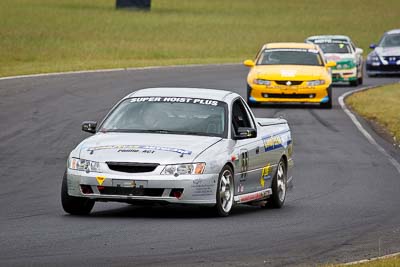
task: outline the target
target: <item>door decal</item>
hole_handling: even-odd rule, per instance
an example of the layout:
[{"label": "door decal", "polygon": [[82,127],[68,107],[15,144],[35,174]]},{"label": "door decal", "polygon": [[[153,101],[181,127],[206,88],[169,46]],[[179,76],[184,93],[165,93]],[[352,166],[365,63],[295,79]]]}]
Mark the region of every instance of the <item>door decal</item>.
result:
[{"label": "door decal", "polygon": [[246,180],[247,176],[249,160],[248,155],[248,150],[241,152],[240,156],[241,172],[241,176],[240,181],[242,181]]}]

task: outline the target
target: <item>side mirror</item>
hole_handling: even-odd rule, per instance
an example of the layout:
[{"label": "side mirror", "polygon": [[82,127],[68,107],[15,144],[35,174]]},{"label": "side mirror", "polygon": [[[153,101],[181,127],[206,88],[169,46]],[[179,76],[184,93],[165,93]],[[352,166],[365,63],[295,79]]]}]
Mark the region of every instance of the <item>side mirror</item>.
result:
[{"label": "side mirror", "polygon": [[376,48],[376,44],[370,44],[369,48],[374,49]]},{"label": "side mirror", "polygon": [[84,121],[82,124],[82,131],[88,132],[90,133],[94,133],[96,132],[97,122],[95,121]]},{"label": "side mirror", "polygon": [[355,50],[356,53],[361,55],[363,53],[363,49],[359,48],[356,48],[356,52]]},{"label": "side mirror", "polygon": [[257,137],[257,133],[256,129],[252,128],[243,127],[239,127],[238,129],[238,133],[234,135],[234,139],[237,140],[245,139],[249,138],[253,138]]},{"label": "side mirror", "polygon": [[335,67],[337,65],[335,61],[328,61],[325,66],[328,67]]},{"label": "side mirror", "polygon": [[250,67],[254,67],[255,66],[255,62],[253,60],[247,59],[249,60],[245,60],[243,63],[245,66]]}]

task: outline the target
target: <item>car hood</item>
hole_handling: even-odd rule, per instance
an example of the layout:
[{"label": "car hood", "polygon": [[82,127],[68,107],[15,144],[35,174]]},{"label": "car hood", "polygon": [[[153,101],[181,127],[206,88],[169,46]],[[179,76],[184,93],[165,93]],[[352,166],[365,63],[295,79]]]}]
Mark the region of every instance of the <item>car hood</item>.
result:
[{"label": "car hood", "polygon": [[80,158],[101,162],[113,161],[120,162],[131,162],[154,163],[164,164],[175,163],[192,162],[198,155],[211,146],[223,139],[219,137],[196,136],[186,135],[181,135],[138,133],[99,133],[81,142],[80,148]]},{"label": "car hood", "polygon": [[353,54],[347,53],[349,54],[341,53],[328,53],[324,54],[326,59],[329,61],[333,61],[337,62],[342,61],[353,60],[355,59],[355,55]]},{"label": "car hood", "polygon": [[379,56],[400,56],[400,47],[389,47],[385,48],[381,47],[377,47],[376,46],[375,51]]},{"label": "car hood", "polygon": [[305,80],[311,80],[316,79],[323,76],[328,71],[323,67],[318,66],[292,65],[270,65],[266,66],[257,66],[253,69],[253,73],[257,78],[269,80],[296,80],[300,81]]}]

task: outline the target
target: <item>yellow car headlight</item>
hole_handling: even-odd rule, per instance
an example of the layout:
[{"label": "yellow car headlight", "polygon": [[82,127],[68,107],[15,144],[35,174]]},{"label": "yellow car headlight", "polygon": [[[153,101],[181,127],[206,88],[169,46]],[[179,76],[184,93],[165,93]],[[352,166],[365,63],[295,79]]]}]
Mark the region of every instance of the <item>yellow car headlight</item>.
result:
[{"label": "yellow car headlight", "polygon": [[325,84],[325,80],[311,80],[313,81],[308,81],[307,84],[309,86],[317,86]]},{"label": "yellow car headlight", "polygon": [[253,82],[255,84],[261,85],[265,85],[267,86],[271,85],[271,81],[262,79],[254,79]]}]

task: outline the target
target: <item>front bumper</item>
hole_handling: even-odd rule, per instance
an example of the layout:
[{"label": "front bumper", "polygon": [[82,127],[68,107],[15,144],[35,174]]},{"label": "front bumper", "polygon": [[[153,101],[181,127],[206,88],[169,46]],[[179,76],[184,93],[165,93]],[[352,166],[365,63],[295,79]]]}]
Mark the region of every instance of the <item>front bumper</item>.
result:
[{"label": "front bumper", "polygon": [[325,103],[329,101],[328,87],[327,85],[311,87],[291,86],[279,86],[267,87],[262,85],[258,85],[252,84],[249,89],[249,101],[253,103]]},{"label": "front bumper", "polygon": [[396,74],[400,74],[400,64],[396,65],[392,64],[393,65],[386,65],[379,63],[379,65],[378,66],[376,62],[375,65],[371,63],[367,63],[366,66],[366,71],[368,75],[373,75]]},{"label": "front bumper", "polygon": [[[122,175],[99,173],[87,173],[68,169],[67,174],[68,196],[85,197],[98,201],[116,201],[123,202],[146,201],[188,204],[216,204],[216,192],[217,188],[218,174],[186,175],[181,175],[177,177],[166,175],[153,175],[127,174]],[[174,191],[179,191],[183,193],[178,197],[174,196]]]},{"label": "front bumper", "polygon": [[357,68],[355,67],[351,69],[347,69],[337,70],[338,69],[332,70],[332,81],[335,82],[348,82],[357,80]]}]

